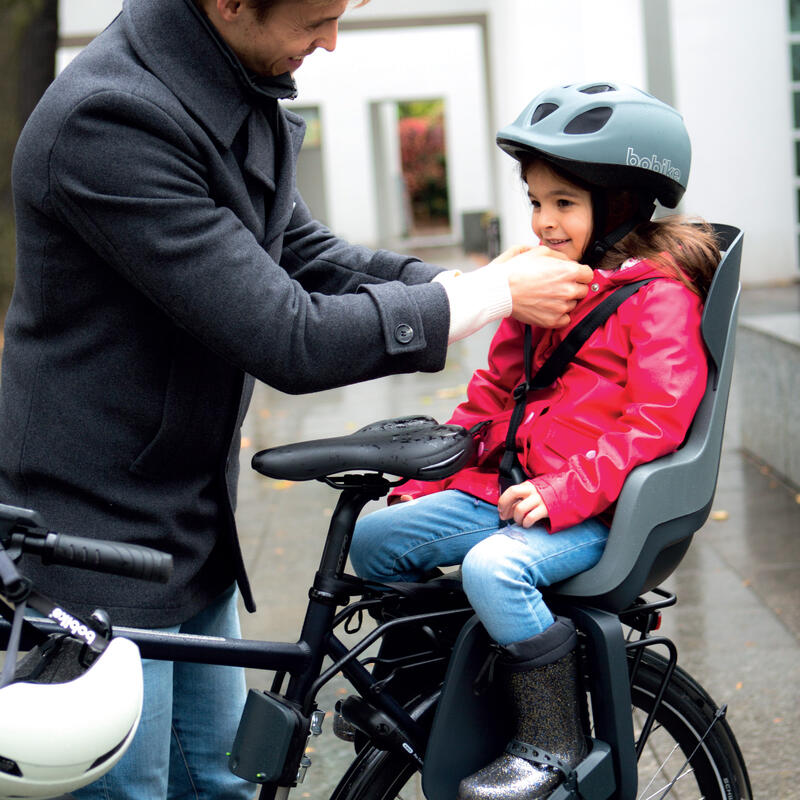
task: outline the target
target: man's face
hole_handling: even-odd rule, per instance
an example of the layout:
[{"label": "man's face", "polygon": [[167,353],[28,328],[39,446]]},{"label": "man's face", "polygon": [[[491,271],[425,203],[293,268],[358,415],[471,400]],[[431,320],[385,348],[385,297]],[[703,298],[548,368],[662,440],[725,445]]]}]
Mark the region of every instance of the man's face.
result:
[{"label": "man's face", "polygon": [[261,76],[274,76],[299,69],[305,57],[320,47],[332,52],[336,47],[339,19],[348,5],[348,0],[283,0],[271,8],[263,20],[259,20],[254,9],[242,0],[235,24],[228,27],[224,34],[227,41],[247,69]]}]

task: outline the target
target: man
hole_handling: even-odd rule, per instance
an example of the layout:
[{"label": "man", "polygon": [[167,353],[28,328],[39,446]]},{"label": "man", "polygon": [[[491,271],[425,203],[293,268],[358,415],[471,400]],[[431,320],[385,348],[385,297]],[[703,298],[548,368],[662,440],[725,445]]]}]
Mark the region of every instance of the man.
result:
[{"label": "man", "polygon": [[[254,608],[233,524],[240,430],[255,378],[286,392],[309,392],[395,373],[441,369],[450,342],[508,313],[539,325],[564,325],[575,300],[585,294],[591,271],[574,263],[513,251],[483,270],[463,275],[444,273],[413,258],[348,245],[313,219],[295,187],[295,163],[303,135],[302,120],[279,107],[277,100],[295,94],[291,74],[318,46],[332,51],[346,0],[127,0],[121,14],[55,81],[27,123],[15,155],[13,180],[17,213],[18,278],[7,319],[0,412],[0,499],[37,509],[56,530],[153,546],[173,554],[176,570],[166,587],[25,562],[24,567],[42,590],[82,613],[104,606],[115,623],[215,635],[238,635],[235,585],[249,611]],[[117,769],[76,797],[248,797],[252,788],[227,772],[225,754],[233,739],[245,688],[240,670],[149,662],[145,666],[145,710],[136,740]]]}]

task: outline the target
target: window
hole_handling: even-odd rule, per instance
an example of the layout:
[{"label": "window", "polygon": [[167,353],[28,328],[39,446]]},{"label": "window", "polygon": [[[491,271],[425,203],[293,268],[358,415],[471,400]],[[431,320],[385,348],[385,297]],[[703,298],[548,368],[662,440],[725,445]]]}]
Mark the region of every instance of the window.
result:
[{"label": "window", "polygon": [[789,12],[789,28],[791,33],[800,33],[800,0],[788,0]]},{"label": "window", "polygon": [[289,109],[302,117],[306,123],[306,131],[303,143],[303,148],[319,149],[321,146],[321,125],[320,112],[318,107],[306,107],[291,105],[287,105]]},{"label": "window", "polygon": [[790,58],[790,83],[792,94],[793,127],[794,143],[794,157],[795,161],[794,176],[797,199],[796,216],[796,232],[800,238],[800,0],[787,0]]}]

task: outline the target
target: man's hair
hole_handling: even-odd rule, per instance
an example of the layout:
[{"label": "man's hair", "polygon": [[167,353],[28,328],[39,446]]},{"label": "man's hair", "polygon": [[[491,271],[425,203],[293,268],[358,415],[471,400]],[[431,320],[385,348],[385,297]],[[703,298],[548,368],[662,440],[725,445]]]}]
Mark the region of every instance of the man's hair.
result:
[{"label": "man's hair", "polygon": [[[281,2],[303,2],[312,4],[326,2],[330,0],[247,0],[248,5],[255,9],[258,20],[263,21],[273,7]],[[369,2],[369,0],[351,0],[355,6],[362,6]]]}]

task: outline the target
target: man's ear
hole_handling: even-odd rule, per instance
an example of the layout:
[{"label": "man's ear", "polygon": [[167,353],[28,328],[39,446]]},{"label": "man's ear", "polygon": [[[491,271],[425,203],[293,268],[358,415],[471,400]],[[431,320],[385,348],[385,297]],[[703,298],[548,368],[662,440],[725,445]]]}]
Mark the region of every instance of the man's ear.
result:
[{"label": "man's ear", "polygon": [[243,0],[214,0],[217,12],[222,19],[227,22],[230,22],[235,20],[244,6]]}]

